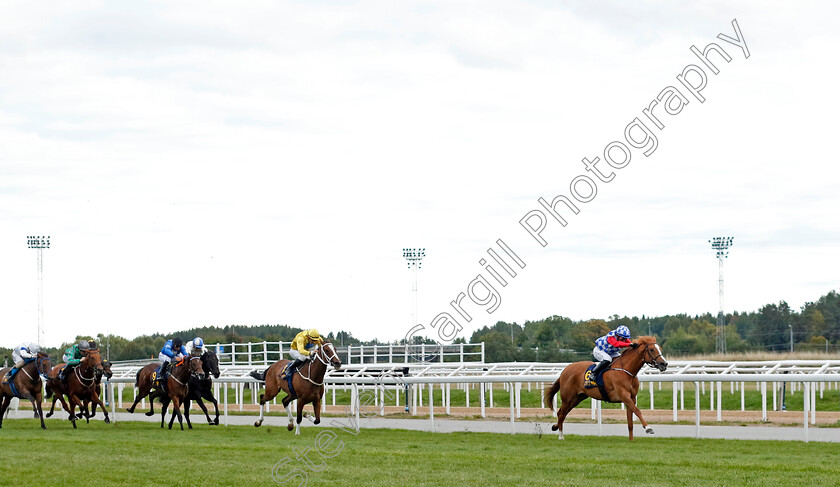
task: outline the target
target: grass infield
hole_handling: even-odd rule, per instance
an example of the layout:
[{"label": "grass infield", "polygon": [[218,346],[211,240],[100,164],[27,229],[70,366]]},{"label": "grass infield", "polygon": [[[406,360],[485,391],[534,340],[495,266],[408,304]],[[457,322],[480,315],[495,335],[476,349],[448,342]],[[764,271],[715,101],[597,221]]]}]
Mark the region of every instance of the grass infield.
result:
[{"label": "grass infield", "polygon": [[[73,430],[69,422],[49,421],[45,432],[34,419],[5,420],[0,435],[0,484],[25,479],[26,485],[153,485],[186,483],[190,485],[429,486],[505,486],[588,485],[690,486],[838,485],[840,444],[640,437],[630,444],[625,437],[588,437],[571,435],[561,442],[553,435],[515,435],[480,433],[456,433],[442,434],[396,430],[362,430],[355,435],[327,422],[322,441],[334,434],[332,445],[321,441],[322,451],[331,452],[329,459],[316,452],[316,436],[325,429],[308,427],[297,437],[283,428],[242,426],[214,427],[201,424],[191,431],[163,430],[151,423],[125,422],[107,425],[97,420]],[[306,453],[312,466],[299,461],[295,450]]]}]

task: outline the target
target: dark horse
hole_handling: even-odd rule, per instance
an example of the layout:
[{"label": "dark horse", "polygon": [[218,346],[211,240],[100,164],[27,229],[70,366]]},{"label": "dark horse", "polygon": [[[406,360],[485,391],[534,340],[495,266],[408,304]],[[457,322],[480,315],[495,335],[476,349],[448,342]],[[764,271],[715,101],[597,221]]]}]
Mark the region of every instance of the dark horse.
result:
[{"label": "dark horse", "polygon": [[[2,425],[2,420],[14,396],[23,399],[28,399],[32,403],[35,417],[40,419],[42,428],[46,429],[41,405],[42,399],[42,387],[41,376],[45,377],[52,367],[49,356],[45,353],[39,352],[35,359],[22,366],[8,384],[4,379],[0,385],[0,429]],[[0,378],[4,377],[12,368],[2,368],[0,372]]]},{"label": "dark horse", "polygon": [[[112,363],[105,359],[102,363],[103,369],[102,373],[97,373],[96,380],[96,394],[101,397],[101,379],[103,374],[109,381],[113,374],[111,370]],[[88,414],[88,409],[90,401],[86,399],[82,407],[83,413],[81,411],[76,418],[81,419],[84,412],[84,418],[91,418],[95,416],[97,404],[95,402],[92,406]]]},{"label": "dark horse", "polygon": [[[219,425],[219,415],[218,402],[213,395],[211,374],[215,379],[219,377],[220,373],[217,355],[209,349],[200,356],[204,374],[204,378],[199,378],[192,374],[189,380],[189,387],[187,395],[184,401],[184,416],[190,429],[192,429],[189,415],[190,401],[195,400],[204,413],[209,425]],[[161,415],[162,424],[169,402],[169,398],[160,392],[156,392],[151,395],[152,400],[156,397],[160,397],[162,410]],[[201,399],[206,399],[214,404],[215,412],[215,419],[211,420],[206,407]]]},{"label": "dark horse", "polygon": [[[105,423],[111,423],[107,410],[98,393],[96,378],[102,376],[104,370],[101,357],[98,351],[94,349],[84,352],[80,362],[68,376],[63,381],[58,378],[61,368],[66,365],[56,365],[49,373],[46,386],[46,394],[48,398],[54,395],[50,411],[46,416],[51,417],[54,411],[55,403],[60,400],[63,408],[70,414],[69,419],[73,424],[76,428],[76,422],[86,410],[84,403],[88,401],[100,406],[105,416]],[[75,409],[78,405],[80,412],[80,417],[76,416]],[[65,394],[70,404],[64,401]]]},{"label": "dark horse", "polygon": [[[258,428],[264,420],[265,403],[273,399],[282,389],[286,394],[282,403],[288,414],[289,419],[288,430],[295,428],[295,435],[300,434],[300,425],[303,415],[303,409],[306,404],[312,403],[315,413],[315,424],[320,424],[321,399],[324,393],[323,379],[328,365],[332,365],[338,370],[342,366],[332,343],[328,342],[312,351],[313,357],[298,369],[298,373],[293,376],[292,383],[297,397],[292,396],[289,391],[288,382],[280,377],[282,371],[285,365],[290,360],[278,360],[261,374],[253,370],[250,375],[261,382],[265,382],[265,393],[260,395],[260,416],[253,425]],[[297,422],[294,426],[290,403],[297,398]]]},{"label": "dark horse", "polygon": [[552,400],[559,390],[562,402],[557,412],[558,422],[551,427],[552,431],[560,430],[559,439],[563,439],[563,422],[569,412],[588,396],[594,399],[625,403],[629,434],[629,439],[633,441],[633,413],[637,416],[648,434],[653,434],[653,430],[646,422],[636,404],[636,398],[639,388],[639,382],[636,376],[643,365],[648,365],[664,371],[668,365],[655,338],[648,336],[640,336],[633,345],[612,362],[611,366],[602,373],[606,398],[602,396],[598,387],[584,388],[584,378],[587,368],[592,365],[591,361],[575,362],[564,368],[559,378],[550,387],[546,388],[544,395],[546,406],[552,409]]}]

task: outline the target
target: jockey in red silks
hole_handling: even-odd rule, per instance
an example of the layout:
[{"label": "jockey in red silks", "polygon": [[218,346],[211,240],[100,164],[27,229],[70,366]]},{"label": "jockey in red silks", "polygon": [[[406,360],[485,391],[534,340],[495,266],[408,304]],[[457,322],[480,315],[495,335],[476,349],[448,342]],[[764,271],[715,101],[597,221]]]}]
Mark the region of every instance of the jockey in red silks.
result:
[{"label": "jockey in red silks", "polygon": [[614,358],[620,355],[620,349],[631,346],[630,335],[629,329],[625,326],[621,325],[614,330],[596,340],[596,345],[593,351],[593,355],[598,363],[591,373],[593,381],[599,373],[609,366]]}]

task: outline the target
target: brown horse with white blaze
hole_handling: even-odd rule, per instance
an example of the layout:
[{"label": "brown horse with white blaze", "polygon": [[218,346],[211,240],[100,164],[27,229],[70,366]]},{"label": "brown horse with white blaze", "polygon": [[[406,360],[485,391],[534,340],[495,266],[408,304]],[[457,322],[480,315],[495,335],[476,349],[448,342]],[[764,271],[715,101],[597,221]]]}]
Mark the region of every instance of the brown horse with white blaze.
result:
[{"label": "brown horse with white blaze", "polygon": [[636,398],[639,388],[638,373],[643,365],[648,365],[662,371],[666,370],[668,364],[655,338],[648,336],[641,336],[620,356],[614,360],[609,368],[602,372],[604,387],[607,397],[603,397],[598,387],[587,388],[584,386],[586,370],[592,365],[591,361],[574,362],[563,369],[559,378],[544,391],[545,405],[551,409],[556,393],[560,393],[561,404],[557,412],[558,422],[551,427],[552,431],[559,431],[559,439],[563,439],[563,423],[568,413],[586,397],[611,402],[621,402],[626,406],[629,440],[633,441],[633,415],[637,415],[647,434],[653,434],[653,430],[644,419],[636,404]]},{"label": "brown horse with white blaze", "polygon": [[[288,414],[289,422],[287,427],[290,432],[294,427],[296,436],[300,434],[300,424],[302,420],[304,405],[312,403],[315,414],[314,424],[320,424],[321,400],[325,390],[322,382],[329,364],[339,370],[342,364],[332,343],[326,342],[311,352],[311,359],[299,367],[292,379],[292,385],[296,394],[296,398],[290,394],[288,382],[280,377],[285,366],[291,360],[278,360],[262,373],[252,371],[250,375],[260,381],[265,383],[265,393],[260,395],[260,416],[253,425],[258,428],[264,420],[265,404],[274,398],[282,389],[287,395],[282,399],[282,403]],[[297,421],[294,425],[290,403],[297,398]]]}]

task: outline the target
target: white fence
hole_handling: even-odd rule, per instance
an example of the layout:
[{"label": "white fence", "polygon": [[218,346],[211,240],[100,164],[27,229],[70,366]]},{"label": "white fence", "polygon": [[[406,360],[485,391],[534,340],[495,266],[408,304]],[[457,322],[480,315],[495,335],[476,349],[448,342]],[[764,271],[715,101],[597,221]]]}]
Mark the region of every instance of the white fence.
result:
[{"label": "white fence", "polygon": [[[342,346],[334,344],[339,357],[344,365],[375,364],[447,363],[452,364],[484,362],[484,342],[475,344],[470,343],[445,345],[431,344],[409,345],[372,345]],[[206,344],[219,355],[220,365],[269,365],[281,359],[288,359],[287,353],[291,342],[263,342],[215,344]],[[151,359],[120,361],[113,361],[115,366],[142,365],[157,359]]]},{"label": "white fence", "polygon": [[[326,406],[332,391],[332,404],[335,405],[335,390],[349,390],[351,394],[350,408],[358,419],[364,408],[372,407],[383,416],[386,399],[417,414],[417,407],[423,407],[423,397],[428,390],[429,419],[434,423],[435,406],[431,401],[434,388],[439,387],[442,392],[440,406],[449,415],[451,407],[450,394],[452,383],[466,392],[466,406],[470,406],[470,390],[479,395],[475,400],[482,416],[486,418],[486,407],[494,407],[493,384],[503,384],[505,389],[512,392],[509,404],[511,425],[521,416],[521,393],[523,386],[542,390],[545,385],[553,383],[567,364],[521,363],[499,364],[456,364],[416,364],[406,368],[403,364],[376,365],[371,364],[342,367],[342,371],[330,371],[325,379],[328,395],[322,404]],[[808,442],[808,426],[816,421],[816,394],[840,386],[840,361],[811,361],[741,362],[672,362],[666,373],[644,369],[638,376],[642,386],[640,394],[649,394],[652,410],[657,387],[661,390],[662,383],[673,383],[671,390],[674,422],[679,410],[685,410],[684,391],[693,384],[695,393],[695,422],[698,438],[700,434],[701,396],[709,383],[709,409],[717,412],[717,421],[721,421],[721,401],[724,383],[728,383],[732,394],[737,389],[741,394],[741,411],[745,410],[744,393],[748,383],[761,391],[762,420],[767,421],[767,410],[779,410],[780,387],[785,383],[791,383],[791,392],[800,391],[804,395],[803,420],[803,439]],[[223,366],[221,378],[215,380],[216,394],[222,400],[226,425],[228,409],[228,388],[234,388],[234,405],[243,410],[245,384],[258,384],[247,373],[261,367],[235,366]],[[127,383],[133,388],[135,367],[115,367],[113,380],[120,398]],[[600,401],[592,401],[592,418],[600,422]],[[114,409],[126,405],[113,403],[114,392],[111,386],[109,398]],[[256,404],[258,394],[252,394],[252,401]]]}]

